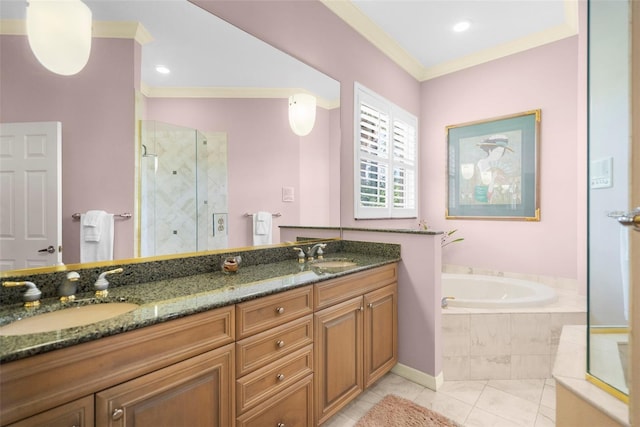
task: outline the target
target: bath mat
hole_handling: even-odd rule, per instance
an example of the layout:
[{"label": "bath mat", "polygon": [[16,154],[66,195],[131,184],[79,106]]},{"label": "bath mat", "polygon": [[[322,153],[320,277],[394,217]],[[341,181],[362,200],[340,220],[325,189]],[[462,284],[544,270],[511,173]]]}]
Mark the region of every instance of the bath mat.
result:
[{"label": "bath mat", "polygon": [[388,427],[392,426],[397,427],[460,427],[460,425],[445,417],[435,412],[414,403],[406,399],[391,394],[386,396],[366,413],[357,423],[355,427]]},{"label": "bath mat", "polygon": [[628,368],[628,342],[618,342],[619,355],[623,371],[625,382],[627,387],[629,387]]}]

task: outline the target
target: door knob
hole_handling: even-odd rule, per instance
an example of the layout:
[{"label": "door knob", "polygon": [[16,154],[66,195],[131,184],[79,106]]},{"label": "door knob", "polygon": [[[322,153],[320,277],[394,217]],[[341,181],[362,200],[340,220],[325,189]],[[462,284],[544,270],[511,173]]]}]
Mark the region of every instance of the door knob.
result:
[{"label": "door knob", "polygon": [[55,253],[55,249],[53,245],[52,247],[51,245],[46,248],[38,250],[38,253],[51,253],[49,254]]},{"label": "door knob", "polygon": [[615,218],[621,225],[628,226],[633,226],[635,231],[640,231],[640,206],[629,212],[626,213],[622,212],[614,212],[609,214],[609,216]]}]

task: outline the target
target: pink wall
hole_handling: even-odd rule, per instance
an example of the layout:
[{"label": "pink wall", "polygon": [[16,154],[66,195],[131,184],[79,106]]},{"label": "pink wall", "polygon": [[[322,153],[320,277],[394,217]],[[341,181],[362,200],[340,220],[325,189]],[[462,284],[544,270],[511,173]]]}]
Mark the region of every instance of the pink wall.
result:
[{"label": "pink wall", "polygon": [[205,9],[339,81],[341,85],[341,168],[340,172],[341,188],[341,226],[411,228],[417,227],[417,221],[355,221],[353,217],[353,98],[354,81],[357,81],[417,116],[420,112],[420,84],[391,60],[318,1],[277,1],[253,0],[230,2],[222,2],[206,0],[189,0]]},{"label": "pink wall", "polygon": [[[447,263],[505,271],[571,278],[576,278],[578,253],[576,219],[584,215],[578,208],[578,153],[585,153],[584,140],[578,140],[578,99],[579,89],[576,79],[578,72],[578,37],[576,36],[422,83],[421,150],[421,214],[436,229],[459,229],[456,235],[464,237],[466,241],[444,248],[443,261]],[[445,126],[521,112],[538,108],[542,110],[540,141],[540,196],[541,222],[470,220],[445,220],[446,184],[446,147]]]},{"label": "pink wall", "polygon": [[[298,137],[291,130],[288,123],[288,99],[202,99],[147,98],[146,102],[148,119],[195,128],[205,132],[212,131],[226,132],[228,147],[228,209],[229,247],[252,246],[252,221],[243,214],[259,211],[280,212],[282,216],[273,220],[273,243],[279,243],[278,225],[340,225],[330,222],[331,210],[339,207],[339,189],[334,188],[331,195],[331,168],[339,168],[339,159],[332,152],[340,143],[338,138],[330,138],[333,131],[330,111],[319,108],[312,133],[304,137]],[[293,187],[295,192],[295,202],[282,202],[282,186]]]},{"label": "pink wall", "polygon": [[[445,262],[508,271],[575,278],[580,276],[584,248],[580,224],[584,224],[585,190],[581,180],[586,149],[583,130],[584,90],[583,43],[574,37],[419,84],[317,1],[285,2],[264,1],[218,2],[191,0],[193,2],[340,81],[341,85],[342,160],[341,167],[341,225],[345,227],[400,228],[417,228],[417,220],[376,221],[354,221],[353,216],[353,82],[357,81],[420,117],[420,218],[426,218],[434,229],[459,229],[466,242],[447,247],[442,255]],[[445,126],[529,110],[542,108],[540,173],[542,221],[538,222],[445,220]],[[430,255],[403,234],[393,238],[403,245],[403,273],[400,279],[400,294],[416,292],[413,296],[418,305],[408,309],[406,319],[414,319],[401,325],[404,345],[400,362],[432,375],[440,373],[437,285],[437,266],[423,268],[421,261]],[[389,242],[384,232],[366,237]],[[432,348],[421,348],[421,342]],[[586,21],[581,13],[581,26]]]},{"label": "pink wall", "polygon": [[[139,55],[139,46],[131,40],[117,39],[94,39],[91,56],[86,67],[77,76],[67,77],[55,75],[42,67],[30,51],[26,37],[2,35],[0,50],[0,86],[2,90],[0,101],[0,122],[62,121],[62,195],[63,263],[79,262],[79,222],[71,219],[73,213],[96,209],[102,209],[113,213],[134,212],[134,207],[134,137],[135,133],[134,118],[135,57]],[[133,220],[116,220],[115,229],[114,258],[131,258],[133,254]]]}]

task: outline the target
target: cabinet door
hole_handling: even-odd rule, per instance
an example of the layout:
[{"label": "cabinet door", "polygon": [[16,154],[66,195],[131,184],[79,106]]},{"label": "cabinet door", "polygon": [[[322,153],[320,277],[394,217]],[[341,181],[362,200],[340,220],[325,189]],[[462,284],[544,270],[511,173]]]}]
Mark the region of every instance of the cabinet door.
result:
[{"label": "cabinet door", "polygon": [[52,409],[10,425],[7,427],[94,427],[94,397],[91,395]]},{"label": "cabinet door", "polygon": [[96,426],[101,427],[133,427],[218,426],[225,427],[233,425],[235,419],[233,370],[234,358],[234,345],[229,345],[194,357],[103,391],[96,394]]},{"label": "cabinet door", "polygon": [[397,284],[395,283],[364,295],[364,383],[365,389],[369,386],[392,368],[397,362]]},{"label": "cabinet door", "polygon": [[363,328],[362,323],[363,297],[356,297],[316,313],[314,326],[315,338],[314,342],[316,355],[315,365],[316,383],[316,420],[318,424],[324,422],[363,390],[362,343]]},{"label": "cabinet door", "polygon": [[313,414],[312,410],[313,404],[312,398],[313,392],[313,375],[308,375],[307,377],[299,381],[290,387],[278,393],[270,399],[248,411],[239,417],[238,416],[237,427],[309,427],[313,425]]}]

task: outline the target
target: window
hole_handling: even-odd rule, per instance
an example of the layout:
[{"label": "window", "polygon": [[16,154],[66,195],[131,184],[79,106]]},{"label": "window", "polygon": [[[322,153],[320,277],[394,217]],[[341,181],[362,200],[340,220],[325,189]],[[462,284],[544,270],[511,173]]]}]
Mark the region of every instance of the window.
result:
[{"label": "window", "polygon": [[416,198],[417,190],[417,118],[357,83],[355,83],[355,157],[355,211],[356,219],[391,218],[408,218],[417,216]]}]

